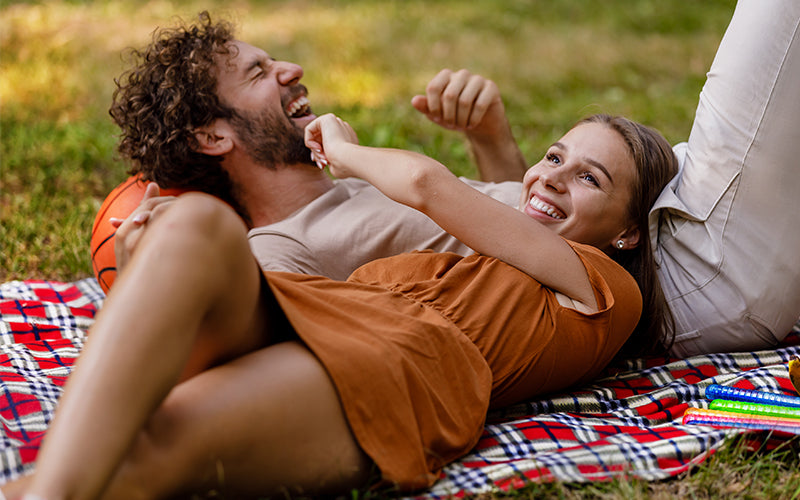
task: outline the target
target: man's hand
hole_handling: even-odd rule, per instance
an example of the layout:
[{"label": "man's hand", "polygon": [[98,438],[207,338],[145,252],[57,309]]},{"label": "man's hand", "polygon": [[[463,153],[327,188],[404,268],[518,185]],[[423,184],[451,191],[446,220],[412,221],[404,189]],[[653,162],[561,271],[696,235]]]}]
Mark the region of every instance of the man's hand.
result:
[{"label": "man's hand", "polygon": [[427,85],[425,95],[413,96],[411,104],[432,121],[447,129],[482,135],[496,135],[505,131],[507,121],[503,104],[498,87],[493,81],[464,69],[454,72],[448,69],[442,69]]},{"label": "man's hand", "polygon": [[117,228],[114,238],[115,239],[114,248],[117,273],[118,275],[129,260],[133,253],[144,232],[146,223],[161,214],[176,198],[175,196],[160,196],[160,187],[152,181],[147,186],[139,206],[125,219],[113,218],[109,219],[110,224]]},{"label": "man's hand", "polygon": [[432,121],[447,129],[464,132],[469,140],[478,168],[481,180],[497,182],[511,180],[520,181],[527,168],[527,164],[513,136],[498,87],[493,81],[464,69],[454,72],[448,69],[443,69],[427,85],[425,95],[415,95],[411,102],[414,107]]}]

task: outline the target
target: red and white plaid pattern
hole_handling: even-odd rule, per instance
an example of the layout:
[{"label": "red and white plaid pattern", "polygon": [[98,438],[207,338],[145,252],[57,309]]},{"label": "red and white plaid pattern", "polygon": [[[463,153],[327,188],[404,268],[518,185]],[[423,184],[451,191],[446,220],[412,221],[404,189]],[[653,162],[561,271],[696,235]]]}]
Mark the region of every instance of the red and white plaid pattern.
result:
[{"label": "red and white plaid pattern", "polygon": [[[794,394],[785,365],[791,355],[800,355],[800,323],[780,349],[748,353],[716,354],[672,361],[638,358],[608,371],[609,376],[577,390],[521,404],[490,414],[482,439],[470,454],[445,467],[438,482],[416,498],[430,499],[517,488],[533,481],[583,482],[627,477],[655,480],[671,477],[702,461],[735,436],[749,431],[680,424],[686,407],[708,407],[703,391],[709,383]],[[29,281],[0,283],[0,484],[29,472],[69,371],[83,344],[88,329],[104,297],[95,280],[89,279],[71,283]]]},{"label": "red and white plaid pattern", "polygon": [[[792,355],[800,355],[800,321],[794,330],[779,349],[746,353],[714,354],[672,361],[649,359],[632,360],[608,370],[609,375],[593,384],[568,392],[515,406],[490,414],[481,440],[470,454],[444,468],[437,483],[429,490],[415,497],[421,499],[450,498],[497,490],[510,490],[534,481],[584,482],[622,478],[658,480],[674,476],[703,461],[735,436],[756,431],[681,424],[681,419],[687,407],[707,408],[709,403],[704,397],[705,386],[716,384],[795,395],[785,364]],[[789,438],[786,434],[774,433],[769,438],[780,440]]]},{"label": "red and white plaid pattern", "polygon": [[86,333],[104,296],[95,280],[84,280],[74,283],[66,283],[39,281],[9,282],[0,285],[0,430],[0,484],[17,477],[31,469],[44,433],[52,417],[57,401],[70,370],[81,349]]}]

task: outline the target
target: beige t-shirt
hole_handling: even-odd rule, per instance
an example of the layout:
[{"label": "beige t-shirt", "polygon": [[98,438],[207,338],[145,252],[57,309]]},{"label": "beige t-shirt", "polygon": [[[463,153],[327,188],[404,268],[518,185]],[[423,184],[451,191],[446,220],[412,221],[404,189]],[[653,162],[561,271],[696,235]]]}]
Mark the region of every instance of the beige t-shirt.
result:
[{"label": "beige t-shirt", "polygon": [[[438,251],[449,251],[467,255],[473,251],[445,232],[424,214],[391,200],[367,182],[359,179],[338,179],[333,188],[284,220],[267,226],[253,228],[248,235],[251,248],[263,270],[292,272],[324,276],[343,281],[358,267],[373,260],[414,250],[432,249]],[[487,183],[461,178],[480,191],[511,206],[518,206],[521,187],[520,182]]]}]

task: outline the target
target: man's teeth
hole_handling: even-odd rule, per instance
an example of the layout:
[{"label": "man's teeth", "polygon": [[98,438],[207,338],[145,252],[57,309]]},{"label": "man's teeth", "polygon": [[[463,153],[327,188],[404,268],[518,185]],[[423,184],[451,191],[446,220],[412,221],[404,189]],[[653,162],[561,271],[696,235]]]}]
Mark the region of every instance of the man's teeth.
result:
[{"label": "man's teeth", "polygon": [[531,207],[541,212],[545,213],[551,217],[555,219],[562,219],[565,217],[559,213],[555,208],[547,204],[535,197],[533,197],[529,203]]},{"label": "man's teeth", "polygon": [[307,97],[303,96],[297,99],[291,103],[287,108],[287,114],[291,117],[297,115],[299,111],[306,109],[309,104]]}]

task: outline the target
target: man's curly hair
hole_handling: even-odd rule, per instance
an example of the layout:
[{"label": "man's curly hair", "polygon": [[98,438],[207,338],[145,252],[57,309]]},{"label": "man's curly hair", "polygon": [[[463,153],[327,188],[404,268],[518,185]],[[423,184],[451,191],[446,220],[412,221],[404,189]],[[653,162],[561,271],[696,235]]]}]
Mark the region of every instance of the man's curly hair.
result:
[{"label": "man's curly hair", "polygon": [[137,174],[166,188],[188,188],[202,190],[230,201],[230,182],[218,158],[196,152],[197,142],[194,133],[195,129],[209,124],[218,118],[230,118],[233,111],[222,104],[216,94],[216,57],[231,55],[229,42],[233,41],[234,31],[229,22],[212,23],[209,12],[202,12],[196,25],[161,29],[154,32],[152,42],[142,50],[132,50],[131,56],[136,62],[135,66],[122,74],[115,82],[117,86],[109,113],[121,130],[118,151],[132,162],[130,173]]}]

